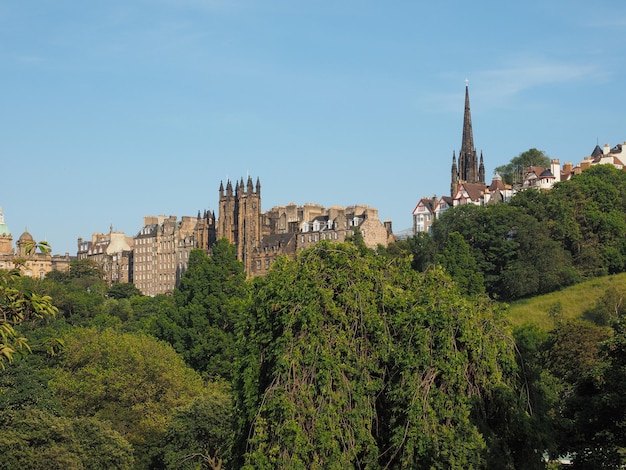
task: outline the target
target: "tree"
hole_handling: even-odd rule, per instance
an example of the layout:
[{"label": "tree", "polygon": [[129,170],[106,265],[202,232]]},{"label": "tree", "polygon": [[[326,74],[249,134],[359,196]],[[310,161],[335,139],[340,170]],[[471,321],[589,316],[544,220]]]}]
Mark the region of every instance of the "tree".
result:
[{"label": "tree", "polygon": [[206,392],[187,407],[176,412],[169,424],[163,440],[163,460],[167,469],[178,470],[194,470],[200,468],[208,468],[215,470],[222,468],[229,468],[235,421],[233,410],[232,397],[229,387],[225,384],[215,383],[210,385]]},{"label": "tree", "polygon": [[[9,271],[0,271],[0,368],[4,369],[6,362],[11,362],[15,353],[19,351],[30,351],[26,337],[20,336],[15,328],[25,322],[53,317],[58,313],[58,309],[53,305],[51,297],[37,293],[25,288],[19,282],[21,277],[19,267]],[[33,243],[26,247],[26,254],[38,249],[44,252],[49,251],[49,246],[46,241],[38,244]]]},{"label": "tree", "polygon": [[189,265],[173,295],[177,310],[166,316],[160,315],[151,326],[151,332],[156,336],[170,343],[194,369],[210,377],[219,376],[228,380],[231,378],[235,349],[235,326],[246,299],[246,275],[242,263],[237,260],[234,247],[226,239],[222,239],[212,246],[212,256],[208,256],[201,250],[193,250],[190,254]]},{"label": "tree", "polygon": [[182,360],[170,346],[144,334],[136,333],[122,333],[109,329],[99,331],[93,328],[74,328],[64,332],[65,348],[60,356],[59,364],[50,383],[57,398],[71,417],[93,417],[101,421],[107,421],[133,445],[139,468],[147,468],[150,460],[156,453],[168,423],[177,408],[189,405],[194,398],[202,394],[203,384],[197,373],[187,367]]},{"label": "tree", "polygon": [[485,290],[484,285],[484,279],[482,273],[477,266],[476,260],[472,257],[469,246],[460,234],[456,232],[449,233],[441,254],[437,255],[436,259],[452,277],[463,292],[470,295],[484,294]]},{"label": "tree", "polygon": [[112,429],[110,425],[92,418],[70,418],[57,416],[32,408],[0,412],[0,449],[2,449],[2,468],[8,470],[17,470],[28,469],[33,470],[83,468],[98,470],[118,469],[123,470],[134,468],[134,460],[131,446],[120,434]]},{"label": "tree", "polygon": [[132,283],[115,283],[108,289],[107,294],[108,298],[121,299],[129,299],[133,297],[142,295],[141,291]]},{"label": "tree", "polygon": [[619,314],[612,323],[612,335],[604,329],[591,324],[581,329],[582,321],[568,326],[566,332],[562,326],[556,330],[556,338],[567,339],[565,343],[556,342],[551,349],[550,366],[567,384],[560,409],[560,415],[563,433],[560,444],[562,451],[572,454],[574,458],[573,468],[588,469],[616,469],[623,468],[624,462],[623,449],[626,445],[626,338],[626,331],[623,315]]},{"label": "tree", "polygon": [[320,242],[293,259],[278,259],[266,277],[255,279],[250,311],[242,317],[238,337],[240,353],[235,386],[238,407],[242,412],[237,450],[245,468],[465,468],[483,466],[487,446],[472,415],[484,398],[507,385],[505,377],[515,366],[510,335],[487,299],[466,300],[448,276],[440,268],[417,274],[406,259],[384,257],[349,243]]},{"label": "tree", "polygon": [[495,168],[494,172],[500,174],[505,184],[518,184],[522,183],[525,173],[530,166],[549,167],[551,160],[544,152],[533,148],[528,150],[511,159],[510,163]]}]

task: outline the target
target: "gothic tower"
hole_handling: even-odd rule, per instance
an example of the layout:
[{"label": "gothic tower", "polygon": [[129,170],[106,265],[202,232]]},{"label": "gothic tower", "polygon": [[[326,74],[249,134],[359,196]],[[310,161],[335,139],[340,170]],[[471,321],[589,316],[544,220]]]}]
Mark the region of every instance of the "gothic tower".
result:
[{"label": "gothic tower", "polygon": [[238,260],[242,261],[247,272],[251,272],[253,250],[259,246],[261,239],[261,186],[258,177],[255,188],[250,175],[245,185],[243,178],[235,184],[234,194],[231,182],[227,181],[226,190],[220,183],[219,216],[216,231],[217,238],[225,238],[235,246]]},{"label": "gothic tower", "polygon": [[462,143],[458,158],[458,168],[455,155],[453,152],[453,159],[451,171],[452,175],[451,184],[451,194],[453,197],[460,182],[476,183],[480,183],[484,184],[485,178],[482,151],[480,158],[480,166],[479,164],[474,143],[470,107],[468,85],[466,81],[464,117],[462,136]]},{"label": "gothic tower", "polygon": [[196,242],[196,248],[204,249],[207,253],[217,239],[215,217],[214,212],[205,210],[203,215],[198,211],[197,219],[194,233]]}]

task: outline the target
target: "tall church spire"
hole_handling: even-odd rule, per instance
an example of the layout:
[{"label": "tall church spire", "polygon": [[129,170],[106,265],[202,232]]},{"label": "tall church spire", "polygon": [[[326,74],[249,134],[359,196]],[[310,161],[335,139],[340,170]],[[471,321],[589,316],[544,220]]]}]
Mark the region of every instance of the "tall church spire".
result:
[{"label": "tall church spire", "polygon": [[454,193],[454,188],[458,187],[458,183],[462,182],[473,183],[484,183],[484,168],[481,155],[480,170],[478,160],[474,144],[472,124],[470,107],[468,82],[466,79],[464,116],[463,121],[462,142],[460,151],[458,157],[458,165],[455,170],[453,162],[451,188]]},{"label": "tall church spire", "polygon": [[460,153],[460,159],[464,155],[470,155],[475,151],[472,126],[470,106],[468,86],[468,81],[466,80],[465,100],[464,117],[463,124],[462,143]]}]

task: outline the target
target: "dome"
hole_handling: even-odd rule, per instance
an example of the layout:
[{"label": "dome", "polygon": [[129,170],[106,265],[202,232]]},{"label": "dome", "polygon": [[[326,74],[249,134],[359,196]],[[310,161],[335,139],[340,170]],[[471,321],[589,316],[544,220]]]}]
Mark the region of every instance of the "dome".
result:
[{"label": "dome", "polygon": [[34,242],[34,239],[32,235],[27,231],[26,231],[22,233],[22,234],[19,238],[19,242]]}]

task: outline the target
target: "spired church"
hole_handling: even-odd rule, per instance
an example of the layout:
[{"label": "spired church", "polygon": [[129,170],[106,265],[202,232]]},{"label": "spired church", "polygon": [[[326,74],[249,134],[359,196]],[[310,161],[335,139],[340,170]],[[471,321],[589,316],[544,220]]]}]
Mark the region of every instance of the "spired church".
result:
[{"label": "spired church", "polygon": [[458,155],[453,151],[451,171],[450,196],[432,197],[425,197],[420,200],[413,211],[413,235],[422,232],[429,232],[433,222],[446,210],[451,207],[463,204],[471,204],[480,205],[496,203],[510,200],[513,194],[512,186],[504,184],[500,176],[496,174],[488,186],[485,181],[485,170],[482,150],[479,158],[474,143],[468,85],[466,80],[465,99],[461,148]]},{"label": "spired church", "polygon": [[458,167],[454,150],[452,160],[450,195],[454,197],[461,183],[480,184],[485,185],[485,172],[482,152],[481,150],[480,160],[477,159],[477,153],[474,144],[470,106],[468,84],[466,80],[464,117],[463,121],[462,142],[458,160]]}]

